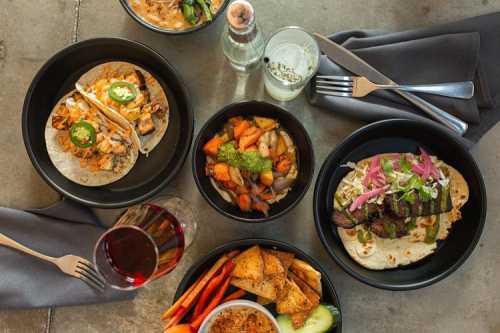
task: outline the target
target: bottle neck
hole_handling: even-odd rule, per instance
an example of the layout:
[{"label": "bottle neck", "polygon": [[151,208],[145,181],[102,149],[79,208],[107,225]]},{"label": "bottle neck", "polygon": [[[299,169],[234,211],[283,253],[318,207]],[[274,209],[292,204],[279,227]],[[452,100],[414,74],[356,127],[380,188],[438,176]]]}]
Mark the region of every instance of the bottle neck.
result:
[{"label": "bottle neck", "polygon": [[228,24],[229,32],[231,38],[237,42],[242,43],[248,43],[255,39],[258,29],[254,19],[252,20],[248,26],[244,29],[238,29],[234,28],[231,24]]}]

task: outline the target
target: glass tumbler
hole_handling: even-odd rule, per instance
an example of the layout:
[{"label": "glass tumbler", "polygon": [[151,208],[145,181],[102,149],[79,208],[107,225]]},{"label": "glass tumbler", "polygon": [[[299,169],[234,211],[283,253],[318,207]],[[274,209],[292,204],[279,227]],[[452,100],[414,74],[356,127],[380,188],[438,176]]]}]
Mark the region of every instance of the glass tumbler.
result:
[{"label": "glass tumbler", "polygon": [[270,36],[267,42],[264,53],[264,82],[266,90],[270,96],[279,101],[288,101],[294,99],[303,89],[316,72],[318,68],[319,64],[320,51],[317,43],[313,36],[300,27],[287,27],[280,29]]}]

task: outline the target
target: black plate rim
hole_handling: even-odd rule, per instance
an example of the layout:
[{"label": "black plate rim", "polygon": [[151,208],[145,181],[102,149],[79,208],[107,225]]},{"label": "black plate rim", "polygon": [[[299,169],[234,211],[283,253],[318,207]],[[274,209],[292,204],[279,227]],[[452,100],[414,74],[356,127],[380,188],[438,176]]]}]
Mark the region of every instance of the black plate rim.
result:
[{"label": "black plate rim", "polygon": [[306,259],[315,268],[319,270],[322,275],[322,281],[327,285],[330,292],[331,292],[337,303],[337,307],[339,312],[339,320],[336,327],[338,333],[342,333],[342,308],[341,301],[329,276],[317,260],[313,258],[302,250],[295,246],[283,241],[265,238],[245,238],[241,239],[235,240],[217,246],[193,264],[184,275],[176,290],[174,298],[174,302],[181,296],[183,291],[187,290],[188,286],[187,285],[190,278],[197,270],[213,257],[221,254],[231,249],[254,245],[271,246],[275,246],[279,249],[287,251],[292,251]]},{"label": "black plate rim", "polygon": [[[282,107],[275,104],[263,101],[253,100],[241,100],[227,105],[210,117],[205,123],[198,133],[193,145],[192,158],[192,171],[195,182],[199,191],[207,202],[218,212],[224,216],[240,222],[251,224],[258,224],[272,222],[290,212],[304,197],[311,185],[315,167],[315,154],[309,134],[303,125],[293,114]],[[304,133],[307,143],[310,148],[312,157],[311,162],[311,168],[313,171],[299,196],[287,208],[272,216],[255,218],[247,218],[232,214],[219,207],[208,195],[204,190],[196,171],[197,157],[197,151],[201,149],[200,144],[202,133],[204,133],[212,122],[216,118],[240,104],[248,104],[251,103],[256,103],[271,106],[291,116]]]},{"label": "black plate rim", "polygon": [[165,35],[184,35],[192,33],[201,30],[214,23],[220,15],[224,12],[230,1],[231,0],[224,0],[224,2],[212,19],[212,21],[207,21],[202,24],[188,29],[182,30],[173,30],[163,29],[156,26],[146,21],[141,19],[132,9],[128,4],[128,0],[120,0],[120,3],[125,10],[132,19],[142,26],[152,31]]},{"label": "black plate rim", "polygon": [[[115,37],[102,37],[87,39],[73,44],[62,49],[53,55],[38,71],[34,77],[28,89],[24,100],[21,119],[23,141],[28,155],[35,169],[42,178],[55,190],[63,196],[87,206],[98,208],[110,209],[126,207],[147,200],[159,192],[176,176],[183,166],[192,144],[195,124],[193,110],[191,103],[191,98],[186,85],[176,69],[169,63],[167,59],[154,49],[140,42],[125,38]],[[81,47],[88,43],[107,43],[110,42],[130,44],[144,49],[158,57],[168,69],[172,72],[179,82],[179,86],[186,99],[186,116],[188,119],[189,134],[188,132],[189,142],[183,148],[180,161],[175,167],[169,176],[164,178],[154,189],[140,196],[118,202],[110,203],[105,204],[90,200],[86,200],[63,189],[56,184],[46,173],[39,163],[34,153],[28,138],[29,134],[28,125],[28,110],[32,97],[35,88],[46,71],[53,63],[73,50]]]},{"label": "black plate rim", "polygon": [[408,123],[420,126],[426,126],[433,127],[435,130],[444,131],[440,126],[434,124],[416,120],[404,119],[388,119],[372,123],[360,128],[352,133],[339,144],[328,156],[323,163],[317,177],[314,190],[313,203],[314,220],[316,229],[322,243],[328,253],[341,268],[347,273],[359,281],[376,288],[381,289],[395,291],[405,291],[418,289],[426,287],[438,282],[449,276],[461,266],[471,254],[477,245],[482,233],[486,219],[487,203],[486,191],[482,174],[475,160],[470,154],[468,150],[460,140],[449,133],[445,132],[448,137],[458,145],[462,146],[468,155],[469,155],[479,179],[480,187],[479,191],[484,199],[481,203],[482,207],[481,215],[479,218],[477,231],[464,253],[450,268],[440,274],[426,280],[415,283],[399,284],[384,283],[373,279],[368,278],[351,270],[336,254],[330,247],[326,238],[325,233],[321,226],[320,197],[320,193],[325,185],[321,184],[324,180],[325,175],[327,171],[327,166],[330,162],[341,149],[352,140],[366,131],[388,124],[395,126],[400,123]]}]

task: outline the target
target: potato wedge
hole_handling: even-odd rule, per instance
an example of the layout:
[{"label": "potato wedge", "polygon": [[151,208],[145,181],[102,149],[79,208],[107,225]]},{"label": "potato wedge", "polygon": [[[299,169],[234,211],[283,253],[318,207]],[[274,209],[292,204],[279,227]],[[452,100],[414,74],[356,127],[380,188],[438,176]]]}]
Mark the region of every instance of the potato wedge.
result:
[{"label": "potato wedge", "polygon": [[277,127],[277,123],[274,119],[263,117],[259,117],[255,116],[254,119],[258,127],[267,131],[273,129]]}]

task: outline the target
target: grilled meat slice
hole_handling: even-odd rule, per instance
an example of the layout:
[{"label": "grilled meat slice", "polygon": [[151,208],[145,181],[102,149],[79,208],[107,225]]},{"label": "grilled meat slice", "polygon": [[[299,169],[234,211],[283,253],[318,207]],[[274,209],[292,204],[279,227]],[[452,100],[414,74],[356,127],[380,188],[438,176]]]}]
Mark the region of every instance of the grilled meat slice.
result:
[{"label": "grilled meat slice", "polygon": [[438,194],[437,198],[424,201],[418,192],[413,193],[414,197],[414,203],[410,203],[400,198],[402,194],[398,193],[386,196],[385,200],[386,210],[389,211],[396,216],[401,218],[408,217],[426,216],[449,212],[453,209],[449,188],[438,185],[437,190],[438,190]]},{"label": "grilled meat slice", "polygon": [[150,113],[143,113],[145,114],[141,115],[138,121],[138,127],[139,133],[143,136],[151,133],[155,130],[155,126],[152,117]]},{"label": "grilled meat slice", "polygon": [[382,238],[390,238],[392,239],[396,238],[400,238],[408,234],[408,230],[405,223],[405,219],[392,217],[386,215],[386,216],[374,219],[372,223],[369,226],[370,231]]},{"label": "grilled meat slice", "polygon": [[350,212],[348,207],[340,211],[338,210],[334,210],[332,218],[333,223],[340,227],[348,229],[353,228],[357,225],[360,224],[369,222],[372,218],[380,216],[382,214],[384,207],[373,203],[369,203],[364,205],[359,209],[355,210],[354,212]]},{"label": "grilled meat slice", "polygon": [[67,117],[59,115],[54,115],[52,118],[52,127],[59,130],[68,130],[69,128],[68,120]]}]

